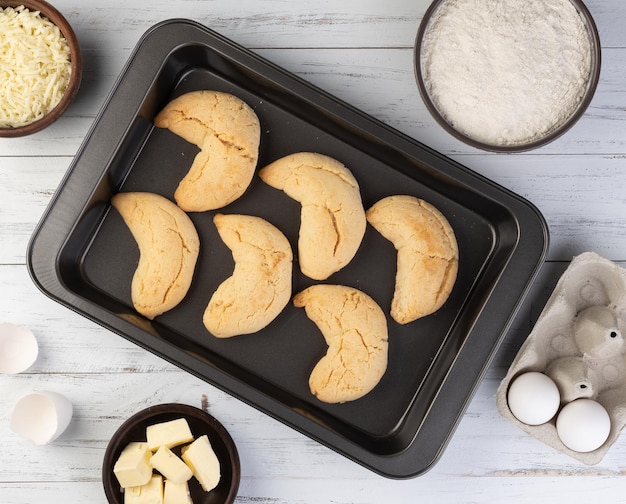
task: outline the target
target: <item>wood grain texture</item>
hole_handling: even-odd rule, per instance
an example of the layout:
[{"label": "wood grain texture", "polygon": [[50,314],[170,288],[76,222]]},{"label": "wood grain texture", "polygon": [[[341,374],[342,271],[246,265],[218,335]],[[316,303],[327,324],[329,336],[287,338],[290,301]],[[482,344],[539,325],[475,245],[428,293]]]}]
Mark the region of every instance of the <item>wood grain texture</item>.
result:
[{"label": "wood grain texture", "polygon": [[[447,135],[427,113],[415,84],[413,64],[415,34],[429,1],[321,0],[311,3],[276,0],[154,0],[149,4],[135,0],[59,0],[52,3],[65,14],[79,36],[85,67],[81,91],[65,115],[48,129],[26,138],[0,140],[0,307],[0,320],[30,326],[40,342],[40,355],[33,367],[23,374],[0,377],[0,504],[105,503],[101,482],[101,462],[110,436],[127,417],[153,403],[181,402],[205,408],[226,426],[239,448],[243,475],[237,503],[446,503],[552,503],[623,502],[626,471],[626,440],[620,439],[600,464],[588,468],[550,449],[499,417],[495,404],[496,388],[572,256],[591,249],[626,266],[626,35],[626,2],[615,0],[586,0],[599,30],[603,47],[601,80],[589,110],[567,134],[543,148],[520,155],[498,155],[475,150]],[[547,260],[438,464],[422,477],[405,481],[393,481],[376,475],[215,388],[52,301],[37,290],[25,267],[28,241],[137,42],[152,25],[169,18],[186,18],[198,21],[356,107],[531,201],[544,214],[552,236]],[[75,417],[68,431],[51,446],[35,447],[17,437],[8,427],[11,410],[22,395],[36,389],[64,392],[75,405]]]}]

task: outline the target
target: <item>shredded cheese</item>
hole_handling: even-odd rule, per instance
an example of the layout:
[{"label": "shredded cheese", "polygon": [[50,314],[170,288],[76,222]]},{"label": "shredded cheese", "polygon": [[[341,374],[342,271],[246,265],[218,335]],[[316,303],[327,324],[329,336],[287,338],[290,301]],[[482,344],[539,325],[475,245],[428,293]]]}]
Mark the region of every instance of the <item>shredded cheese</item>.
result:
[{"label": "shredded cheese", "polygon": [[69,83],[71,74],[69,45],[57,26],[41,15],[39,11],[30,11],[22,6],[15,8],[0,8],[0,128],[14,128],[26,125],[40,119],[53,109],[60,101]]}]

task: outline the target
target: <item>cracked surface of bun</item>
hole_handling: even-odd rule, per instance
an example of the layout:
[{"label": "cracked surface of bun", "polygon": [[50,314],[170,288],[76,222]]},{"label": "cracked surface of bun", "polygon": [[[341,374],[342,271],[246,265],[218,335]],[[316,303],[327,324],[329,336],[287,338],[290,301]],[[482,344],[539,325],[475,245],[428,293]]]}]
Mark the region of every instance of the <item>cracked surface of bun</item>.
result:
[{"label": "cracked surface of bun", "polygon": [[170,101],[154,119],[155,126],[165,128],[198,147],[200,151],[196,156],[188,173],[180,182],[174,196],[178,205],[187,212],[198,212],[222,208],[242,196],[253,178],[257,163],[260,138],[260,127],[259,120],[253,109],[240,99],[230,94],[215,91],[203,90],[186,93]]},{"label": "cracked surface of bun", "polygon": [[393,244],[397,251],[397,267],[394,293],[390,311],[392,318],[400,324],[406,324],[435,312],[445,303],[455,283],[458,269],[458,245],[452,228],[446,218],[437,208],[425,201],[412,196],[398,195],[384,198],[373,205],[367,212],[367,220],[379,233]]},{"label": "cracked surface of bun", "polygon": [[282,158],[266,166],[259,171],[260,178],[270,186],[284,191],[288,196],[301,203],[301,220],[298,241],[298,258],[302,273],[310,278],[317,280],[324,280],[350,262],[358,250],[365,232],[366,220],[358,183],[348,168],[336,159],[318,153],[300,152]]},{"label": "cracked surface of bun", "polygon": [[312,393],[321,401],[329,403],[341,403],[358,399],[370,392],[380,381],[387,368],[388,352],[388,332],[386,318],[381,308],[370,296],[355,288],[339,285],[318,284],[309,287],[297,294],[293,300],[295,307],[304,307],[307,315],[319,328],[328,346],[327,354],[315,365],[309,379],[309,386]]},{"label": "cracked surface of bun", "polygon": [[213,219],[223,241],[231,251],[235,265],[233,274],[220,285],[212,296],[204,313],[203,322],[208,331],[217,337],[224,338],[244,334],[254,333],[262,329],[278,316],[291,299],[292,277],[292,251],[289,242],[280,230],[262,218],[254,216],[217,214]]},{"label": "cracked surface of bun", "polygon": [[191,284],[199,252],[199,238],[193,222],[179,207],[165,197],[153,193],[137,192],[117,193],[112,199],[112,204],[121,215],[137,243],[140,253],[139,261],[131,282],[131,297],[135,309],[147,318],[152,319],[178,305],[186,295]]}]

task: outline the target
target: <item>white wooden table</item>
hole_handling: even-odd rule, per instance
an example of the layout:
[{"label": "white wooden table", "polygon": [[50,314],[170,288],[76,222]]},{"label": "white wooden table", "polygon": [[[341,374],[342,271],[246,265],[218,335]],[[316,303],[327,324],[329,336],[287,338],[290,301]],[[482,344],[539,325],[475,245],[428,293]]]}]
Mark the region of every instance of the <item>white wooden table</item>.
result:
[{"label": "white wooden table", "polygon": [[[109,438],[124,419],[149,405],[172,401],[203,405],[229,429],[240,451],[243,471],[238,503],[555,502],[626,502],[626,438],[618,441],[599,465],[587,467],[543,445],[500,417],[495,406],[494,393],[516,351],[529,332],[555,282],[573,256],[589,249],[626,266],[626,29],[626,3],[621,0],[586,0],[599,28],[603,52],[601,80],[594,99],[584,117],[565,136],[543,148],[521,155],[497,155],[471,149],[445,133],[427,113],[415,85],[412,42],[429,0],[319,0],[307,3],[278,0],[153,0],[149,3],[136,0],[55,0],[53,4],[65,14],[79,36],[85,66],[81,92],[67,113],[49,129],[26,138],[0,140],[0,320],[31,327],[40,342],[40,357],[27,373],[0,378],[0,503],[105,503],[101,482],[101,462]],[[152,24],[174,17],[197,20],[390,125],[527,198],[543,212],[552,234],[548,260],[439,463],[425,475],[406,481],[384,479],[48,299],[31,282],[24,262],[28,239],[137,41]],[[9,431],[9,414],[19,398],[34,389],[54,390],[69,396],[76,408],[71,428],[53,445],[36,448]]]}]

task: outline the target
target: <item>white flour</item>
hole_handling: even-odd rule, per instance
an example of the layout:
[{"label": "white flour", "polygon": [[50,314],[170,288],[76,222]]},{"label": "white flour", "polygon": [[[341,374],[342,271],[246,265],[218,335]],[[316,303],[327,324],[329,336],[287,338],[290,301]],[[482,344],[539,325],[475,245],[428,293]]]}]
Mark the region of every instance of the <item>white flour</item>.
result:
[{"label": "white flour", "polygon": [[421,71],[431,99],[439,111],[456,130],[477,141],[498,146],[526,144],[549,133],[568,119],[583,97],[591,74],[591,40],[579,13],[569,0],[446,0],[438,9],[426,29],[420,56]]}]

